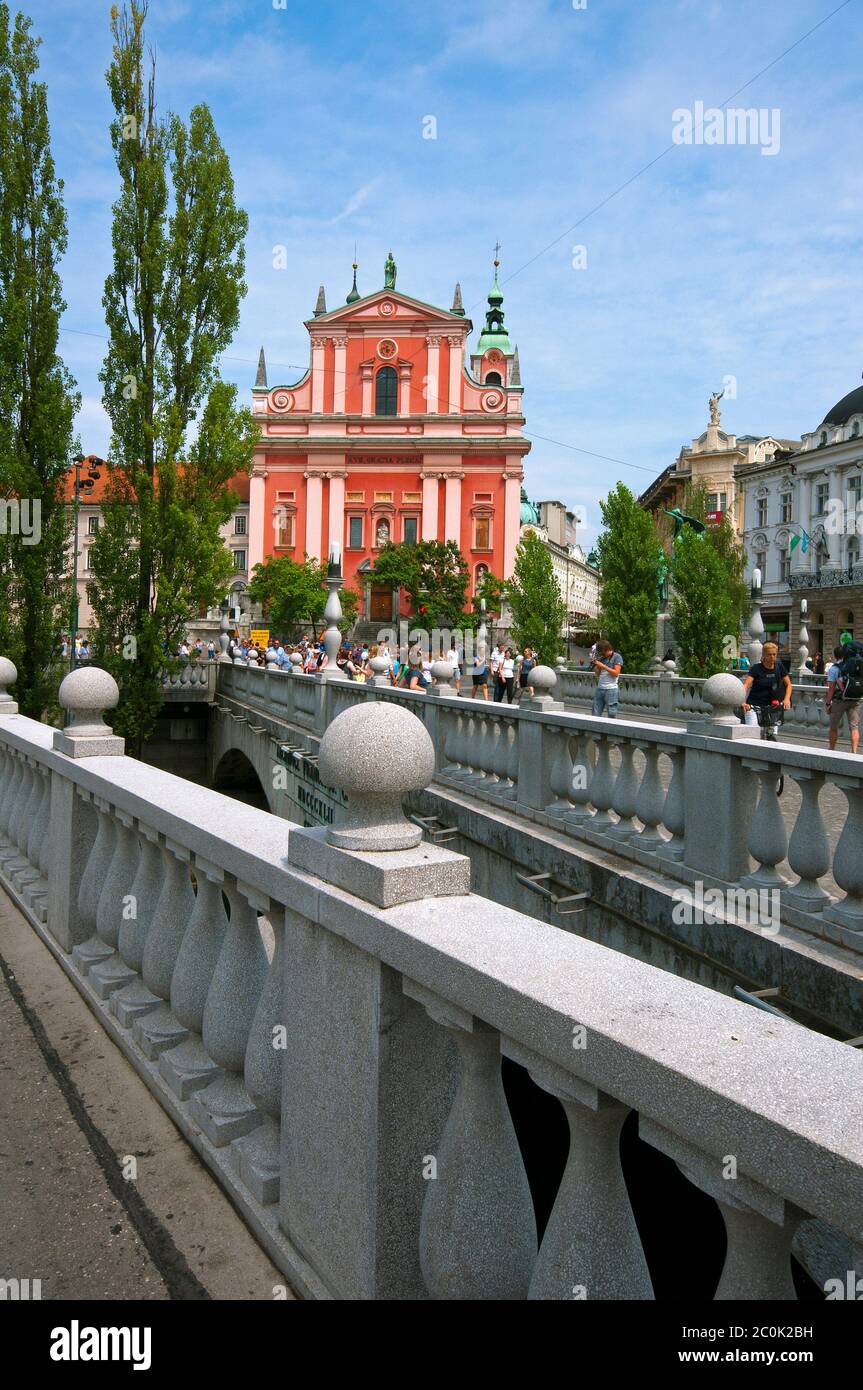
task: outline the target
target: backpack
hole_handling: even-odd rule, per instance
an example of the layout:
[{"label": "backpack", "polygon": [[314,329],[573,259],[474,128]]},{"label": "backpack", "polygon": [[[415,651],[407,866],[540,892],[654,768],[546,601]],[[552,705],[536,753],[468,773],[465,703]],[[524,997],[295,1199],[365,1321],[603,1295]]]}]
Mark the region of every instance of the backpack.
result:
[{"label": "backpack", "polygon": [[858,650],[852,649],[842,662],[840,668],[840,674],[842,682],[842,698],[849,701],[863,699],[863,656],[859,650],[860,644],[853,644]]}]

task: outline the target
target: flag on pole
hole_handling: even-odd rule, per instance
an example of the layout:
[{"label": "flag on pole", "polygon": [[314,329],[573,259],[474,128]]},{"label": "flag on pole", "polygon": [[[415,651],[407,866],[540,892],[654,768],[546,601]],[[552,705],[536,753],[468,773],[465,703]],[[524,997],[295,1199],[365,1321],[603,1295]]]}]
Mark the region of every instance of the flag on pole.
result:
[{"label": "flag on pole", "polygon": [[792,534],[790,541],[789,550],[793,551],[797,545],[802,543],[802,553],[805,554],[807,552],[810,539],[807,532],[802,528],[802,535]]}]

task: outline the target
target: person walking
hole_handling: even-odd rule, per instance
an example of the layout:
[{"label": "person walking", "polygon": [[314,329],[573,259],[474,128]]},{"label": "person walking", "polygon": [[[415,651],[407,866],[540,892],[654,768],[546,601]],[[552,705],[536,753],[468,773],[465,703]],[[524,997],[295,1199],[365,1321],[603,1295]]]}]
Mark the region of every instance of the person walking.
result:
[{"label": "person walking", "polygon": [[515,652],[507,647],[499,668],[497,682],[501,693],[495,695],[500,703],[506,698],[507,702],[512,704],[514,700],[515,672]]},{"label": "person walking", "polygon": [[603,640],[596,644],[594,667],[598,679],[593,701],[592,714],[597,717],[617,718],[619,703],[619,678],[623,663],[623,656],[613,649],[609,641]]},{"label": "person walking", "polygon": [[451,682],[458,693],[460,686],[460,666],[457,648],[454,640],[452,640],[447,654],[444,659],[447,662],[452,666],[452,673]]},{"label": "person walking", "polygon": [[488,682],[489,674],[488,661],[484,653],[474,657],[474,662],[472,680],[474,698],[482,698],[488,701]]},{"label": "person walking", "polygon": [[[863,669],[857,674],[855,684],[855,672],[848,672],[843,648],[837,645],[834,649],[834,661],[829,667],[827,673],[826,706],[830,716],[830,726],[828,736],[828,749],[835,750],[843,719],[847,717],[852,755],[859,752],[860,726],[860,702],[863,691]],[[863,668],[863,659],[858,656],[850,659],[856,661]]]},{"label": "person walking", "polygon": [[519,698],[521,698],[528,684],[530,673],[537,664],[537,660],[533,651],[529,646],[526,646],[523,651],[518,663],[518,688]]}]

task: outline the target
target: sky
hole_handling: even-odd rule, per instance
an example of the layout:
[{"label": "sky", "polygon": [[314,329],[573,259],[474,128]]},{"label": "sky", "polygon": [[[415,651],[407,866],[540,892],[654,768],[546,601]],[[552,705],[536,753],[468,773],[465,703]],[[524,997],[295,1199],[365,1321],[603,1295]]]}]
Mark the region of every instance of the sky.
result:
[{"label": "sky", "polygon": [[[236,338],[222,359],[222,374],[249,392],[260,345],[266,346],[270,386],[297,380],[309,362],[307,319],[323,282],[330,309],[345,300],[357,243],[361,293],[381,288],[388,249],[398,263],[398,289],[448,309],[457,279],[477,333],[482,324],[498,240],[506,325],[520,352],[527,434],[526,485],[532,499],[554,498],[585,510],[580,540],[588,546],[601,526],[599,500],[621,479],[638,494],[707,425],[709,395],[726,384],[721,423],[728,432],[794,438],[818,425],[832,404],[859,383],[863,369],[863,84],[863,0],[371,0],[150,0],[147,33],[156,54],[158,105],[182,115],[206,101],[231,161],[239,201],[249,214],[246,297]],[[106,343],[101,296],[110,264],[111,204],[119,189],[108,134],[109,4],[101,0],[23,0],[40,37],[57,169],[64,180],[69,226],[61,352],[83,395],[78,427],[83,450],[106,455],[110,434],[97,378]],[[760,111],[760,133],[745,140],[713,142],[722,106]]]}]

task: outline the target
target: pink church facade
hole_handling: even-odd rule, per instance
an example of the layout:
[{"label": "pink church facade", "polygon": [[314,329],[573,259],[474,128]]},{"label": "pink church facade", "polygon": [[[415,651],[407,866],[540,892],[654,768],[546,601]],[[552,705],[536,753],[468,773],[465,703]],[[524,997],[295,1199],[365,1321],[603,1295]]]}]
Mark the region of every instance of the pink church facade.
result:
[{"label": "pink church facade", "polygon": [[472,593],[485,569],[507,578],[512,574],[519,537],[523,460],[531,445],[525,436],[519,361],[505,329],[496,267],[484,331],[466,363],[471,321],[465,317],[458,285],[451,310],[442,310],[395,290],[396,266],[388,257],[384,289],[360,297],[355,284],[344,306],[327,312],[322,288],[314,316],[305,323],[310,337],[310,367],[297,383],[269,387],[262,348],[252,408],[261,430],[249,487],[249,569],[272,554],[326,559],[334,542],[340,544],[344,577],[364,598],[365,617],[378,620],[394,618],[392,592],[373,583],[374,556],[387,541],[455,540],[468,562]]}]

